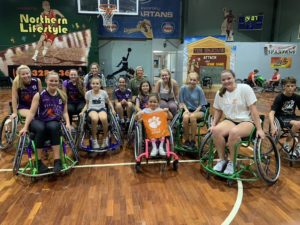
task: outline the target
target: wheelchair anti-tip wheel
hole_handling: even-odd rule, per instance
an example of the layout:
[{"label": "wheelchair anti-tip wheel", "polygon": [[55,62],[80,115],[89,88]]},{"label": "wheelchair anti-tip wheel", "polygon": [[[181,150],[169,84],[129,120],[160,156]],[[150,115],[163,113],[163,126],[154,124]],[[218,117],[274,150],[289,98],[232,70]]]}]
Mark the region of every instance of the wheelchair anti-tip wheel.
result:
[{"label": "wheelchair anti-tip wheel", "polygon": [[10,116],[6,116],[3,120],[1,124],[0,131],[1,129],[0,144],[0,150],[4,150],[9,148],[13,143],[16,134],[17,124],[17,118],[11,119]]}]

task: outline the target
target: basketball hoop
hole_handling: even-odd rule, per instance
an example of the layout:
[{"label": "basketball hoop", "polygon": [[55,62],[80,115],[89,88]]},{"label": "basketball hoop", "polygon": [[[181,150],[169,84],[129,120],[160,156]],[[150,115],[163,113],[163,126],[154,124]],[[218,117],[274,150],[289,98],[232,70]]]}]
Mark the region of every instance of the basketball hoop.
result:
[{"label": "basketball hoop", "polygon": [[102,15],[103,21],[103,26],[108,27],[111,29],[112,29],[112,19],[114,15],[115,11],[116,13],[117,8],[115,4],[100,4],[99,6],[100,12],[101,17]]}]

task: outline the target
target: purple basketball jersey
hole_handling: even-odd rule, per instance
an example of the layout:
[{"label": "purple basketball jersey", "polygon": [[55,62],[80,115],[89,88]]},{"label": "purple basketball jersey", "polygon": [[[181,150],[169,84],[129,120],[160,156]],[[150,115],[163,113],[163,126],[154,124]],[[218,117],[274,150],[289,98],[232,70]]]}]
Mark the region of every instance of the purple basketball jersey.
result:
[{"label": "purple basketball jersey", "polygon": [[65,80],[63,83],[64,87],[66,88],[66,92],[68,97],[68,103],[75,104],[75,103],[84,102],[84,97],[80,92],[78,89],[79,88],[75,85],[69,80]]},{"label": "purple basketball jersey", "polygon": [[18,91],[18,109],[30,109],[32,100],[34,96],[38,91],[38,82],[37,78],[31,78],[31,81],[29,85],[24,85],[24,88],[19,88]]}]

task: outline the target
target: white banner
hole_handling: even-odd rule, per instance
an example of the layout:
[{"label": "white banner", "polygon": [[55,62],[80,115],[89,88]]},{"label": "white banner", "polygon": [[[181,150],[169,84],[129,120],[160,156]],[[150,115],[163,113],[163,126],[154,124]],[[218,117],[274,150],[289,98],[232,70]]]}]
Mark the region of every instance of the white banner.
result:
[{"label": "white banner", "polygon": [[271,55],[283,55],[281,54],[289,55],[293,54],[292,55],[296,54],[297,46],[298,45],[292,44],[266,44],[264,48],[264,51],[266,55],[270,54]]}]

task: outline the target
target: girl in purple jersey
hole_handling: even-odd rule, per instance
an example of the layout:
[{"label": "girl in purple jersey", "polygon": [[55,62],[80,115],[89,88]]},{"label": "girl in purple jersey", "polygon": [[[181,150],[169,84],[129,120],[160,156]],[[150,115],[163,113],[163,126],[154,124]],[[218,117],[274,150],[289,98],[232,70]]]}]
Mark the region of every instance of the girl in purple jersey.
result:
[{"label": "girl in purple jersey", "polygon": [[79,115],[85,105],[85,101],[84,96],[85,95],[83,82],[78,75],[78,73],[76,69],[71,69],[69,75],[70,80],[65,80],[63,83],[63,89],[67,95],[68,101],[68,112],[70,120],[71,125],[72,123],[72,119],[73,115]]},{"label": "girl in purple jersey", "polygon": [[131,90],[126,88],[126,83],[125,78],[121,77],[118,80],[119,86],[118,84],[118,88],[115,89],[113,93],[113,98],[115,106],[116,111],[120,118],[121,123],[124,123],[124,112],[126,109],[127,113],[127,121],[125,122],[131,122],[128,120],[130,120],[132,113],[133,109],[132,98],[132,94]]},{"label": "girl in purple jersey", "polygon": [[[62,117],[64,117],[66,124],[67,129],[70,131],[70,126],[69,117],[67,111],[67,97],[65,93],[58,88],[59,82],[59,75],[55,72],[51,70],[45,80],[47,87],[41,93],[37,93],[34,95],[30,110],[26,118],[26,121],[24,127],[20,132],[21,135],[23,135],[27,132],[29,127],[31,131],[35,134],[34,140],[38,151],[41,151],[47,138],[51,139],[50,140],[51,146],[54,152],[54,166],[53,170],[55,174],[62,169],[62,163],[60,157],[60,124]],[[39,155],[38,165],[38,169],[39,173],[45,173],[49,171],[48,167],[41,161]]]},{"label": "girl in purple jersey", "polygon": [[41,92],[42,88],[42,86],[41,82],[39,78],[32,78],[31,75],[31,71],[29,67],[25,65],[22,65],[17,68],[16,72],[17,76],[15,78],[13,82],[12,89],[12,108],[13,112],[11,116],[12,119],[16,117],[17,117],[18,112],[22,117],[26,117],[29,112],[29,111],[33,97],[37,92]]},{"label": "girl in purple jersey", "polygon": [[148,107],[149,94],[153,91],[152,90],[151,85],[149,81],[142,81],[139,88],[139,93],[136,99],[136,111],[138,112],[143,109]]}]

